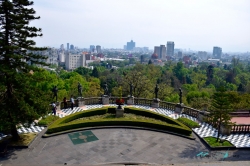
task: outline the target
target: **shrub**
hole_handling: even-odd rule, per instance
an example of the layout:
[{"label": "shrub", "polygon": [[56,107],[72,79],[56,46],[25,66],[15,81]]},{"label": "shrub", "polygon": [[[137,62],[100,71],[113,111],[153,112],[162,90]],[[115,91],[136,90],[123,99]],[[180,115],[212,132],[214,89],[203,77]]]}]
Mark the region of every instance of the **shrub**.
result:
[{"label": "shrub", "polygon": [[47,116],[41,119],[38,123],[39,126],[45,126],[49,125],[58,119],[60,118],[58,116],[50,115],[48,116]]},{"label": "shrub", "polygon": [[157,119],[167,122],[167,123],[181,126],[185,127],[187,127],[183,125],[177,121],[171,118],[164,115],[160,114],[150,111],[144,110],[145,109],[133,108],[126,108],[126,106],[124,110],[126,113],[130,113],[134,114],[148,117]]},{"label": "shrub", "polygon": [[96,120],[84,121],[66,124],[61,125],[52,127],[50,127],[47,131],[48,134],[75,129],[87,127],[100,126],[135,126],[153,128],[168,131],[169,131],[180,134],[189,136],[192,132],[190,129],[179,126],[168,124],[152,123],[145,121],[139,121],[115,119],[111,119],[107,120]]},{"label": "shrub", "polygon": [[196,128],[201,126],[198,124],[198,123],[186,118],[180,117],[182,118],[178,118],[177,120],[191,128]]}]

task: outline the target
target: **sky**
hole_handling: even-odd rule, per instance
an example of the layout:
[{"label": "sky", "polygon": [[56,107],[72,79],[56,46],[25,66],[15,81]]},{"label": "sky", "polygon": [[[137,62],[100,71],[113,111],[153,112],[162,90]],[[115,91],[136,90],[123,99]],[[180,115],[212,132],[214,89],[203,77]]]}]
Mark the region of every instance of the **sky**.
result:
[{"label": "sky", "polygon": [[42,28],[43,37],[34,39],[38,46],[47,46],[59,48],[60,45],[69,43],[80,48],[89,48],[90,45],[100,45],[105,48],[122,48],[128,41],[132,40],[136,42],[136,47],[148,47],[153,50],[154,46],[166,45],[167,41],[174,41],[175,48],[188,49],[199,51],[207,51],[212,52],[213,47],[217,46],[221,47],[223,52],[245,52],[250,51],[250,0],[33,0],[35,5],[31,6],[36,10],[36,16],[42,17],[38,20],[32,21],[30,25]]}]

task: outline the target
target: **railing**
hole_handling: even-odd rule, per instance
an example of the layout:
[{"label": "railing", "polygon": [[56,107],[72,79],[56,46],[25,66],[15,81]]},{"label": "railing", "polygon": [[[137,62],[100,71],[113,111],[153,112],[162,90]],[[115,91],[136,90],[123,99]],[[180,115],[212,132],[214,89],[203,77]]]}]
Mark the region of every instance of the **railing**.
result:
[{"label": "railing", "polygon": [[100,104],[102,104],[102,98],[100,97],[93,97],[89,98],[84,98],[85,104],[86,105]]},{"label": "railing", "polygon": [[250,125],[232,125],[231,132],[232,133],[250,133]]},{"label": "railing", "polygon": [[184,110],[183,113],[189,115],[193,117],[198,118],[198,116],[202,111],[189,107],[184,106],[184,108],[183,106]]},{"label": "railing", "polygon": [[136,105],[140,105],[151,106],[151,104],[153,100],[152,99],[140,98],[134,98],[134,104]]},{"label": "railing", "polygon": [[[121,98],[120,97],[111,97],[109,99],[109,103],[112,104],[116,104],[116,100],[119,99]],[[124,102],[127,103],[127,97],[121,97],[122,98],[120,99],[124,99]]]},{"label": "railing", "polygon": [[176,103],[167,102],[161,101],[159,105],[160,105],[161,108],[163,108],[174,111],[175,109],[175,107]]}]

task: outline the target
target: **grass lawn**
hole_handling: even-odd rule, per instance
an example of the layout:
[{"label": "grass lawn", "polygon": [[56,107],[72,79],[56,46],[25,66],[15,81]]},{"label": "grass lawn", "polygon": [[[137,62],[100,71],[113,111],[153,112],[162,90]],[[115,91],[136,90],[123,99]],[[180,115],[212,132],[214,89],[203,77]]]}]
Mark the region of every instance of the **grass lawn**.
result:
[{"label": "grass lawn", "polygon": [[58,116],[50,115],[48,116],[47,116],[41,119],[38,123],[39,126],[47,126],[51,124],[56,120],[60,118]]},{"label": "grass lawn", "polygon": [[23,133],[25,134],[20,134],[21,139],[18,141],[12,141],[10,137],[10,145],[13,146],[27,146],[32,142],[35,137],[36,137],[37,133]]},{"label": "grass lawn", "polygon": [[225,140],[221,141],[220,139],[218,142],[216,142],[217,138],[213,137],[204,137],[206,138],[202,138],[212,147],[216,147],[227,146],[233,146],[229,141]]},{"label": "grass lawn", "polygon": [[198,124],[198,123],[186,118],[180,117],[182,118],[178,118],[177,120],[182,123],[186,125],[191,128],[196,128],[201,126]]},{"label": "grass lawn", "polygon": [[[124,116],[117,119],[128,120],[145,120],[149,122],[155,122],[167,124],[169,123],[163,121],[152,118],[142,116],[133,114],[130,114],[124,113]],[[111,114],[107,113],[108,114],[101,115],[97,115],[89,117],[80,118],[72,121],[71,122],[83,121],[105,119],[116,119],[116,115],[115,114]]]}]

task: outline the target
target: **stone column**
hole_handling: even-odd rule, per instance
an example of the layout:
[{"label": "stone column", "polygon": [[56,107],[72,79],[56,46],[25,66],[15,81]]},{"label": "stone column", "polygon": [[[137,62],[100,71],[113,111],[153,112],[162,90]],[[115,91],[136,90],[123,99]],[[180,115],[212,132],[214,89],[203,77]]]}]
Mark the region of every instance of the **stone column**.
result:
[{"label": "stone column", "polygon": [[134,96],[130,96],[129,98],[128,96],[127,104],[130,105],[134,105]]},{"label": "stone column", "polygon": [[175,105],[175,112],[179,114],[181,114],[183,112],[184,108],[183,109],[184,104],[183,103],[179,103]]},{"label": "stone column", "polygon": [[160,103],[160,99],[157,98],[153,99],[153,100],[151,104],[151,107],[156,108],[158,108]]},{"label": "stone column", "polygon": [[77,101],[78,99],[78,107],[83,107],[85,105],[85,101],[83,97],[78,97]]},{"label": "stone column", "polygon": [[220,127],[220,134],[225,135],[230,135],[231,133],[232,126],[228,125],[223,125],[223,123]]},{"label": "stone column", "polygon": [[108,105],[109,103],[109,96],[105,95],[103,95],[102,98],[102,104],[104,105]]},{"label": "stone column", "polygon": [[124,110],[122,106],[118,106],[116,109],[116,118],[123,117],[124,113]]},{"label": "stone column", "polygon": [[55,102],[57,110],[61,110],[61,102]]}]

